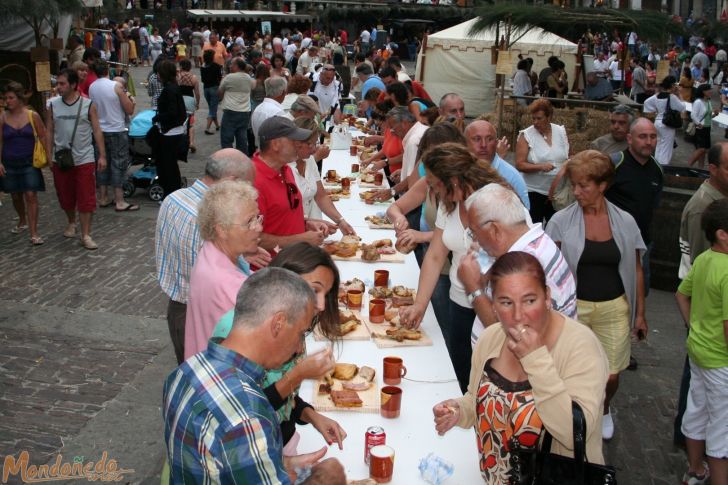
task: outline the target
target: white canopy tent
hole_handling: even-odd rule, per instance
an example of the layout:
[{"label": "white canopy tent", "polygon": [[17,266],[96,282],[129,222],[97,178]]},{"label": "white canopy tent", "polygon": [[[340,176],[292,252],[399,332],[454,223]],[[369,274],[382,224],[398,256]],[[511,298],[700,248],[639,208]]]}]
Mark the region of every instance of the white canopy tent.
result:
[{"label": "white canopy tent", "polygon": [[[443,95],[450,92],[456,92],[464,99],[467,116],[474,116],[494,110],[496,93],[495,84],[495,65],[491,63],[491,48],[497,44],[495,27],[471,37],[468,33],[477,18],[430,35],[418,56],[416,71],[416,78],[421,81],[435,102]],[[576,63],[577,45],[556,35],[537,27],[526,30],[514,29],[511,33],[511,46],[512,58],[516,60],[519,53],[534,60],[533,70],[537,73],[547,65],[547,59],[553,55],[558,56],[565,64],[570,83],[572,82]],[[501,24],[500,35],[505,34],[505,24]],[[513,73],[515,73],[516,62],[513,62]]]}]

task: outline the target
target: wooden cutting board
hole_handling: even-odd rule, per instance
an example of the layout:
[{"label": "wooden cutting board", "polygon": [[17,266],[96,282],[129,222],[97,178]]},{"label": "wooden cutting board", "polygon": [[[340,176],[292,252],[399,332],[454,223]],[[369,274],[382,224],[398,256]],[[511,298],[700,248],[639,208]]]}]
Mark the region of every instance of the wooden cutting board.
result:
[{"label": "wooden cutting board", "polygon": [[405,254],[398,252],[392,254],[380,255],[380,259],[375,261],[366,261],[361,258],[362,251],[358,250],[354,256],[348,258],[337,256],[336,254],[332,255],[332,259],[340,261],[354,261],[370,263],[404,263],[406,258]]},{"label": "wooden cutting board", "polygon": [[[379,379],[376,375],[369,390],[358,392],[359,397],[363,402],[362,407],[336,407],[328,394],[321,395],[318,392],[319,385],[326,382],[323,380],[315,381],[313,392],[313,406],[318,412],[327,411],[338,411],[380,414],[380,391],[377,383]],[[333,390],[341,390],[342,386],[341,381],[334,379]],[[355,376],[351,382],[359,382],[363,380]]]},{"label": "wooden cutting board", "polygon": [[401,342],[387,338],[380,338],[375,336],[375,334],[385,334],[386,330],[397,328],[392,326],[386,321],[380,324],[371,323],[368,319],[363,319],[364,322],[371,334],[371,339],[375,344],[379,348],[411,347],[428,346],[432,346],[433,342],[429,335],[424,330],[420,329],[422,336],[419,340],[404,340]]},{"label": "wooden cutting board", "polygon": [[384,229],[393,230],[395,226],[391,223],[387,224],[374,224],[370,221],[366,221],[370,229]]}]

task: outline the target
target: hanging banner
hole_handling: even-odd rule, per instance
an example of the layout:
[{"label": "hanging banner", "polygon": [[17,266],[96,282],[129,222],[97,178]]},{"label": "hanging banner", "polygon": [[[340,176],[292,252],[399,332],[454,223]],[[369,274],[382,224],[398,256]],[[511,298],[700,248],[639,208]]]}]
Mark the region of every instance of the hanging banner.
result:
[{"label": "hanging banner", "polygon": [[496,74],[500,74],[508,76],[511,75],[513,68],[511,58],[511,51],[498,51],[498,58],[496,66]]}]

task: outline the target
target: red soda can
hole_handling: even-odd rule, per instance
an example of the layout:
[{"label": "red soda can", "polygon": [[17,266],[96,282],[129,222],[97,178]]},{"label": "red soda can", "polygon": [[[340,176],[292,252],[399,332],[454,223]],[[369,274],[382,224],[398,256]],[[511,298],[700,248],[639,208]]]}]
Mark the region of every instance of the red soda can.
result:
[{"label": "red soda can", "polygon": [[380,445],[386,444],[386,434],[383,428],[379,426],[370,426],[366,431],[365,436],[364,459],[365,462],[368,466],[370,462],[370,449],[375,446]]}]

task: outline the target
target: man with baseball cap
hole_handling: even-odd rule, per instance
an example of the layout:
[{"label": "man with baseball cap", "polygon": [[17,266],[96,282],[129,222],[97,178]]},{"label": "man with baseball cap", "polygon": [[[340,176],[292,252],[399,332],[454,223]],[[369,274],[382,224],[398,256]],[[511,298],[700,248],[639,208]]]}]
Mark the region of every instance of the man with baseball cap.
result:
[{"label": "man with baseball cap", "polygon": [[258,202],[260,213],[263,217],[263,231],[261,235],[260,246],[272,252],[277,248],[304,241],[317,246],[323,243],[324,238],[338,229],[336,225],[318,220],[308,220],[304,219],[302,196],[295,182],[289,163],[296,160],[298,145],[307,143],[312,134],[310,130],[299,128],[290,119],[280,116],[273,116],[263,122],[258,130],[259,151],[254,154],[253,160],[256,170],[254,185],[258,192]]}]

